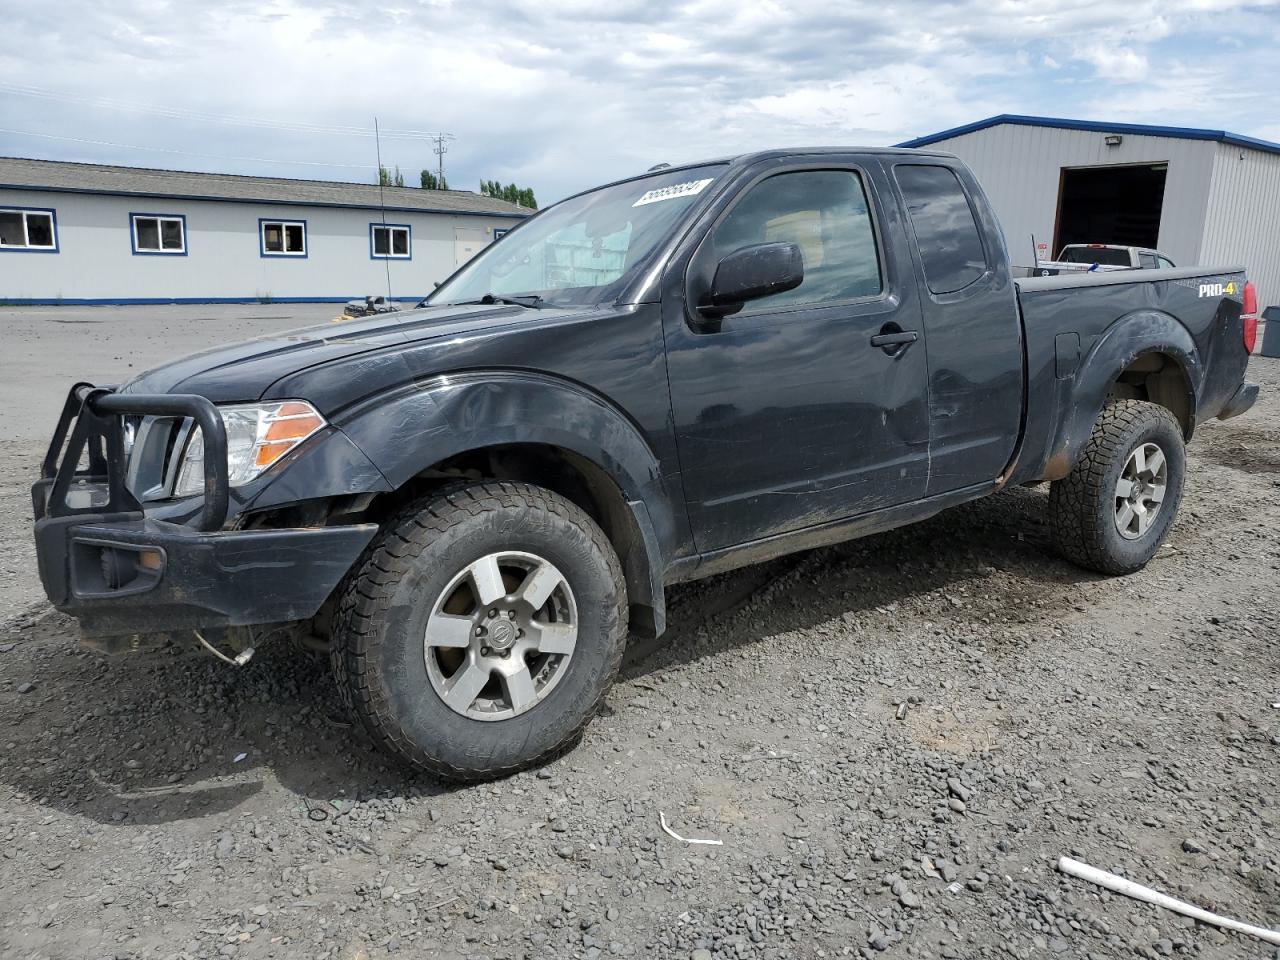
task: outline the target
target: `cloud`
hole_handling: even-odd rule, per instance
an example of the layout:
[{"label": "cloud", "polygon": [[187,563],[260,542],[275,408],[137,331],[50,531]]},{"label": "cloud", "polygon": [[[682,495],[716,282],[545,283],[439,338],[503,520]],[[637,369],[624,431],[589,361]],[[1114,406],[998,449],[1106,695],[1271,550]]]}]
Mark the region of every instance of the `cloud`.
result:
[{"label": "cloud", "polygon": [[[542,0],[538,2],[295,0],[63,0],[9,5],[0,64],[0,105],[5,129],[184,151],[179,155],[0,134],[0,153],[295,176],[371,179],[375,147],[368,136],[375,114],[385,130],[448,131],[456,136],[445,159],[451,184],[474,189],[481,177],[532,185],[543,200],[649,167],[766,146],[808,143],[888,143],[1002,112],[1150,120],[1202,124],[1206,110],[1230,104],[1232,113],[1214,124],[1249,133],[1268,125],[1266,64],[1277,38],[1277,5],[1214,0],[1079,0],[1069,5],[1004,0],[964,3],[774,0]],[[401,166],[412,183],[418,169],[436,165],[429,143],[392,134],[382,144],[384,161]],[[148,103],[162,111],[105,105],[103,97]],[[16,84],[35,84],[58,98],[14,93]],[[185,154],[251,157],[290,163],[234,161]],[[257,125],[213,120],[212,115],[272,121]],[[40,70],[33,73],[29,50],[40,50]]]},{"label": "cloud", "polygon": [[1088,43],[1077,46],[1073,53],[1074,59],[1081,60],[1093,66],[1096,75],[1101,78],[1132,83],[1140,83],[1148,79],[1150,67],[1147,57],[1139,51],[1113,43]]}]

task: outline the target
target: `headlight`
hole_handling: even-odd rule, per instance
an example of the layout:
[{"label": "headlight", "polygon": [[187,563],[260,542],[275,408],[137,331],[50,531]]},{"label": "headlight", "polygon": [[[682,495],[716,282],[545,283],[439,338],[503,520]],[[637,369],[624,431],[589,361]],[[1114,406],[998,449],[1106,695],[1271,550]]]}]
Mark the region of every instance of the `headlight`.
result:
[{"label": "headlight", "polygon": [[[226,428],[229,484],[236,487],[252,480],[325,425],[324,419],[305,401],[289,400],[258,405],[224,406],[218,408]],[[186,496],[204,492],[204,447],[202,433],[198,427],[193,430],[182,459],[173,495]]]}]

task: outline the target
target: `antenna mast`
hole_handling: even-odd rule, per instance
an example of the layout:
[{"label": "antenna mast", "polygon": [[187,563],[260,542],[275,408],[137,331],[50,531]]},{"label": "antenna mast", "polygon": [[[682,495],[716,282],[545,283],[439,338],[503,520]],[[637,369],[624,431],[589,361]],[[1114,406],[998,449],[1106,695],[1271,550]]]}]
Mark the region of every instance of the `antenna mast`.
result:
[{"label": "antenna mast", "polygon": [[387,288],[387,303],[389,309],[392,304],[392,299],[390,269],[390,260],[391,236],[386,227],[385,186],[385,175],[380,153],[380,134],[378,120],[375,115],[374,120],[375,134],[375,141],[378,169],[378,178],[382,226],[385,232],[388,254],[384,259],[384,265]]}]

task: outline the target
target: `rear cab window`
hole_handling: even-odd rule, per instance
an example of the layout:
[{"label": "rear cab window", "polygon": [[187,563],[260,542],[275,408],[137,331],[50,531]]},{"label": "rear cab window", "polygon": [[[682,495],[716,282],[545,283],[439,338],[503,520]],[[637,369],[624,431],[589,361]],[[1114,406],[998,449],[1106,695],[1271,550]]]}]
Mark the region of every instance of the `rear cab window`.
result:
[{"label": "rear cab window", "polygon": [[1122,248],[1092,247],[1070,247],[1063,250],[1060,261],[1071,263],[1130,267],[1132,263],[1129,250]]},{"label": "rear cab window", "polygon": [[895,175],[908,209],[928,288],[935,296],[955,293],[974,283],[986,274],[989,267],[980,229],[963,188],[955,173],[946,166],[905,164],[895,166]]}]

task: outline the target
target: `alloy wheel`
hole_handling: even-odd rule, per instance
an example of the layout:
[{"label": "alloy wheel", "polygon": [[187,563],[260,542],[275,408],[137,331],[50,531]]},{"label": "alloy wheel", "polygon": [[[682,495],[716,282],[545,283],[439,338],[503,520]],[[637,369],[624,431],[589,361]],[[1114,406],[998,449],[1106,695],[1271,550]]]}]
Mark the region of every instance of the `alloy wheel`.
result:
[{"label": "alloy wheel", "polygon": [[564,675],[577,643],[578,619],[574,594],[566,578],[552,562],[530,553],[510,551],[487,554],[460,571],[437,598],[426,626],[424,648],[427,670],[433,688],[447,706],[470,719],[489,721],[508,719],[523,714],[545,699]]},{"label": "alloy wheel", "polygon": [[1147,533],[1159,512],[1167,489],[1168,470],[1165,454],[1157,444],[1146,442],[1134,449],[1127,459],[1115,489],[1115,525],[1123,538],[1136,541]]}]

